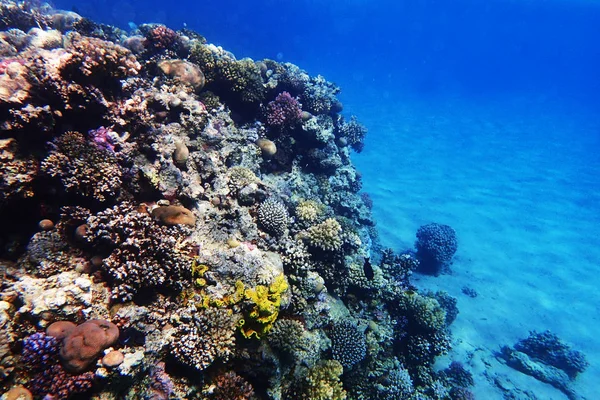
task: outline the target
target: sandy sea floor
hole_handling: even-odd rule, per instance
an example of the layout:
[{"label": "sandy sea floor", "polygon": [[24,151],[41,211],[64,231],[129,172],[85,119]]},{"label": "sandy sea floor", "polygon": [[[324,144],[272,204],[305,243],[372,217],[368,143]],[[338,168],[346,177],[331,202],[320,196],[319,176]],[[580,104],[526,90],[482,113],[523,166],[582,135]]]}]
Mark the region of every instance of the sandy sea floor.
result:
[{"label": "sandy sea floor", "polygon": [[[502,345],[512,345],[531,331],[550,330],[587,356],[590,366],[574,383],[576,391],[587,399],[597,398],[598,384],[595,378],[600,376],[600,291],[596,290],[600,282],[600,210],[597,206],[600,199],[600,155],[600,125],[580,109],[533,104],[528,101],[467,104],[456,100],[426,102],[410,100],[382,105],[351,105],[347,109],[361,110],[360,119],[369,129],[367,148],[354,159],[364,178],[364,190],[371,195],[382,244],[400,251],[412,247],[418,227],[431,222],[450,224],[458,233],[459,247],[451,274],[434,277],[415,275],[418,287],[445,291],[458,298],[459,315],[452,327],[455,341],[452,359],[463,359],[476,375],[476,398],[501,399],[504,393],[499,387],[521,389],[523,398],[564,399],[565,395],[550,386],[499,363],[494,355]],[[465,285],[475,290],[479,295],[472,299],[460,291]]]}]

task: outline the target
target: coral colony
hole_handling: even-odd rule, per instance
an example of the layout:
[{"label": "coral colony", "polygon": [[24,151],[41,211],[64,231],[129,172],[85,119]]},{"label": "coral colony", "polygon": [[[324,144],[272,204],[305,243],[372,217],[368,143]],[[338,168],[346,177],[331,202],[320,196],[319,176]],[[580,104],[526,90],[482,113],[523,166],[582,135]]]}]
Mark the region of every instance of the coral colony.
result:
[{"label": "coral colony", "polygon": [[[419,293],[409,282],[421,259],[434,274],[450,263],[458,245],[452,228],[434,224],[419,229],[416,253],[399,254],[378,247],[369,196],[361,192],[361,178],[349,159],[351,150],[362,151],[366,130],[355,118],[342,118],[337,86],[288,63],[238,58],[191,31],[175,31],[163,25],[143,25],[131,33],[45,6],[1,0],[0,7],[0,208],[4,226],[0,233],[0,273],[0,385],[6,399],[67,399],[73,397],[96,399],[470,399],[471,374],[457,363],[443,373],[433,371],[434,360],[450,349],[449,325],[457,314],[456,299],[437,293]],[[553,337],[537,334],[506,354],[535,353],[573,377],[587,366],[581,354],[562,350]],[[561,353],[544,353],[539,344],[550,339]]]}]

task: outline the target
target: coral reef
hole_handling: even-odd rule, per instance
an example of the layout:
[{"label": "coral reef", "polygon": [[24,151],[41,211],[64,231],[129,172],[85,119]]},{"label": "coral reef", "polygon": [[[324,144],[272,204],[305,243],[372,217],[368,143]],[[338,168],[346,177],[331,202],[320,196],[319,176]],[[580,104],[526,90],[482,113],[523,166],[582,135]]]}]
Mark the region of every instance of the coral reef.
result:
[{"label": "coral reef", "polygon": [[0,237],[0,328],[7,334],[0,336],[0,389],[4,392],[21,385],[35,396],[64,399],[79,395],[88,398],[212,399],[298,399],[313,400],[426,398],[468,398],[467,372],[454,367],[436,374],[432,364],[451,347],[448,327],[457,313],[455,299],[443,293],[419,293],[409,279],[418,266],[448,265],[456,250],[456,236],[450,228],[436,223],[419,229],[416,255],[379,249],[371,201],[361,190],[361,176],[352,164],[351,152],[363,150],[366,129],[353,117],[343,118],[338,87],[321,76],[312,77],[296,65],[269,60],[240,59],[188,29],[177,31],[159,24],[142,24],[131,33],[38,3],[0,1],[0,214],[6,218]]},{"label": "coral reef", "polygon": [[539,333],[532,331],[528,337],[515,344],[514,349],[527,355],[543,363],[562,370],[566,372],[569,377],[573,379],[580,373],[584,371],[589,365],[584,354],[579,351],[571,349],[571,347],[565,343],[556,335],[549,331]]}]

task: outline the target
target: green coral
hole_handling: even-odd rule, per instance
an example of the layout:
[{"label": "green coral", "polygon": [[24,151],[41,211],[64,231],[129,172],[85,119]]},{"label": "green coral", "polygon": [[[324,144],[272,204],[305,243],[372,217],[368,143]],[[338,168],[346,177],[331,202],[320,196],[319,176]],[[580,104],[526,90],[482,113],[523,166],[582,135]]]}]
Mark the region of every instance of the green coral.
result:
[{"label": "green coral", "polygon": [[238,191],[246,186],[259,181],[256,175],[249,169],[245,167],[237,166],[229,168],[228,173],[230,186],[236,191]]},{"label": "green coral", "polygon": [[445,328],[446,312],[440,305],[436,299],[430,297],[426,297],[412,291],[405,291],[396,299],[399,308],[404,310],[411,314],[418,325],[425,329],[432,331],[437,331]]},{"label": "green coral", "polygon": [[245,289],[244,294],[244,298],[252,304],[251,308],[244,323],[241,327],[241,332],[244,337],[248,338],[255,337],[258,339],[262,338],[271,328],[278,317],[282,295],[287,291],[289,286],[283,274],[275,278],[274,282],[270,286],[258,285],[254,288]]},{"label": "green coral", "polygon": [[304,236],[312,247],[327,251],[334,251],[340,249],[342,242],[341,232],[342,234],[342,228],[338,221],[333,218],[329,218],[318,225],[311,226],[306,232]]},{"label": "green coral", "polygon": [[305,377],[297,384],[291,390],[285,398],[287,399],[310,400],[346,400],[347,394],[342,385],[340,378],[343,372],[343,367],[338,361],[332,360],[320,361],[315,367],[309,369]]}]

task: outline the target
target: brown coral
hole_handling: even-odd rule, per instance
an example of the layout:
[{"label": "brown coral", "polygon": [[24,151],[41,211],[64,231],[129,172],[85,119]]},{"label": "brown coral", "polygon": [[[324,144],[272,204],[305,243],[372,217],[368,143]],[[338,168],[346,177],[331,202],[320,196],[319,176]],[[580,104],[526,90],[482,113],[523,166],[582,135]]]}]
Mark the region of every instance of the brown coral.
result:
[{"label": "brown coral", "polygon": [[158,222],[164,225],[170,226],[177,225],[185,225],[194,226],[196,221],[194,214],[189,210],[181,206],[169,205],[171,206],[162,206],[155,208],[152,212],[152,217]]},{"label": "brown coral", "polygon": [[62,340],[62,345],[60,351],[60,356],[63,362],[64,368],[73,373],[79,373],[84,371],[90,364],[96,360],[103,350],[112,345],[116,342],[119,336],[119,330],[116,325],[108,321],[102,320],[90,320],[71,329]]},{"label": "brown coral", "polygon": [[52,150],[49,155],[42,163],[42,170],[52,177],[57,177],[68,191],[77,193],[86,197],[92,197],[100,201],[104,201],[117,195],[120,189],[122,173],[115,155],[111,150],[100,147],[89,141],[81,134],[77,132],[67,132],[54,141]]},{"label": "brown coral", "polygon": [[181,83],[192,87],[198,91],[204,87],[205,81],[204,75],[201,69],[196,65],[186,61],[177,59],[173,59],[171,60],[164,60],[158,63],[158,66],[165,74]]},{"label": "brown coral", "polygon": [[114,300],[123,301],[131,300],[141,288],[165,288],[180,290],[190,271],[193,259],[194,245],[188,238],[191,232],[190,228],[185,225],[166,226],[157,224],[147,212],[139,211],[130,203],[123,203],[88,218],[87,222],[88,228],[85,238],[100,253],[109,253],[102,261],[102,266],[109,279]]},{"label": "brown coral", "polygon": [[38,163],[31,159],[23,159],[18,155],[17,146],[17,140],[10,138],[8,139],[0,139],[0,204],[12,198],[26,198],[34,196],[32,184],[37,174],[38,168]]},{"label": "brown coral", "polygon": [[215,400],[246,400],[252,398],[254,391],[252,386],[243,378],[231,370],[216,377],[213,384],[210,388],[211,394],[211,398]]}]

